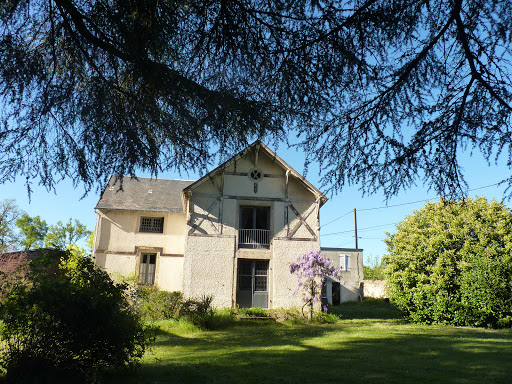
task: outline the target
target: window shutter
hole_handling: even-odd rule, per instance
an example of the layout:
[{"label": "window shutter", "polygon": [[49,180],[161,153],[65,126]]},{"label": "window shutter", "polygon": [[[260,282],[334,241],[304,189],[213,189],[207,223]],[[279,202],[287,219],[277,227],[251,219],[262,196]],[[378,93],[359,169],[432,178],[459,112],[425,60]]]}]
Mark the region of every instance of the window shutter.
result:
[{"label": "window shutter", "polygon": [[340,270],[344,271],[346,270],[346,266],[345,262],[346,262],[345,258],[345,254],[340,254],[339,257]]},{"label": "window shutter", "polygon": [[148,268],[147,284],[154,285],[155,276],[156,264],[156,254],[151,254],[150,257]]},{"label": "window shutter", "polygon": [[339,257],[340,265],[340,269],[343,271],[350,271],[351,269],[351,256],[348,254],[340,254]]},{"label": "window shutter", "polygon": [[146,283],[146,268],[148,255],[144,254],[143,254],[139,269],[139,282],[144,283]]}]

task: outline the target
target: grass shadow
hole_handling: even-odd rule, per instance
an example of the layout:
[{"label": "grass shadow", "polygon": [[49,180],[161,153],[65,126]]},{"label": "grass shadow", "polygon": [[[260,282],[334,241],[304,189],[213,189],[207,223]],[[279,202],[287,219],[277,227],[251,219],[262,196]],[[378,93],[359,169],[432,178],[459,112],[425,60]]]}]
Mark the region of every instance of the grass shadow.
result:
[{"label": "grass shadow", "polygon": [[441,383],[445,382],[462,383],[508,383],[512,381],[512,332],[508,330],[492,330],[438,326],[423,326],[404,324],[399,320],[367,320],[342,321],[333,325],[298,325],[267,323],[262,326],[238,326],[219,331],[204,331],[188,332],[168,330],[167,336],[161,335],[135,375],[128,377],[111,377],[110,383],[240,383],[286,383],[307,382],[338,383],[342,381],[353,383]]}]

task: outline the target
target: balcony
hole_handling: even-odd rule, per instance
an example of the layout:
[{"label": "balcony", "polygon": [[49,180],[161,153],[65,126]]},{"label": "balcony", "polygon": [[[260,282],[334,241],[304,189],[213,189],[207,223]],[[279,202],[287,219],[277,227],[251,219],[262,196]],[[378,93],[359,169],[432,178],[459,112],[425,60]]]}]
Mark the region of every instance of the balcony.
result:
[{"label": "balcony", "polygon": [[258,249],[270,249],[270,230],[262,229],[239,229],[238,233],[239,237],[238,244],[239,248]]}]

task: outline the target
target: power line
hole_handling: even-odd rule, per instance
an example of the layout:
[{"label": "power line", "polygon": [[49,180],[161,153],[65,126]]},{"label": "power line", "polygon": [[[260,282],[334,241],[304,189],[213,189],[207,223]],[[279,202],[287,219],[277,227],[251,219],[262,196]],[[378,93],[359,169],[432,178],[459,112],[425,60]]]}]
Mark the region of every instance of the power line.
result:
[{"label": "power line", "polygon": [[339,217],[338,217],[331,221],[325,224],[320,227],[321,228],[338,220],[344,217],[353,212],[352,210],[350,211],[349,211],[345,214]]},{"label": "power line", "polygon": [[358,212],[375,210],[391,208],[408,205],[416,204],[422,202],[427,202],[431,200],[433,200],[433,198],[427,198],[427,199],[411,202],[399,204],[386,206],[369,208],[359,209],[357,209]]},{"label": "power line", "polygon": [[345,243],[340,246],[343,247],[344,247],[348,245],[352,244],[352,240],[350,241]]},{"label": "power line", "polygon": [[[362,211],[366,211],[382,209],[397,207],[401,206],[414,204],[422,202],[427,202],[435,199],[436,200],[440,198],[442,196],[437,196],[437,197],[420,200],[412,202],[405,203],[393,205],[378,207],[370,208],[358,209],[356,210],[360,212]],[[493,184],[475,188],[467,190],[466,193],[495,186],[496,186],[502,183],[498,182]]]},{"label": "power line", "polygon": [[[395,225],[398,223],[387,223],[389,224],[384,224],[375,226],[358,229],[358,232],[361,231],[379,228],[385,227],[391,225]],[[322,236],[339,235],[337,234],[349,233],[354,232],[354,228],[350,230],[343,231],[332,233],[326,234],[322,234]]]},{"label": "power line", "polygon": [[[435,199],[436,200],[440,198],[440,196],[436,196],[436,197],[410,202],[392,205],[388,205],[379,207],[357,209],[358,212],[385,209],[415,204],[423,202],[427,202]],[[498,182],[493,184],[492,184],[467,190],[466,193],[499,185],[502,183]],[[352,210],[348,212],[321,226],[321,228],[334,222],[344,217],[353,212]]]}]

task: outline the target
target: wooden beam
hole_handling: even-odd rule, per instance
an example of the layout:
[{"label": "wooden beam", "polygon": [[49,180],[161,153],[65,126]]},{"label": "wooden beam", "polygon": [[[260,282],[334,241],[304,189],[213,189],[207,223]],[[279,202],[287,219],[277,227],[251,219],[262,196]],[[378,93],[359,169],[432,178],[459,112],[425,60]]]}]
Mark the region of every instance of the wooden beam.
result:
[{"label": "wooden beam", "polygon": [[274,237],[274,240],[294,241],[317,241],[317,239],[315,238],[299,238],[281,237]]},{"label": "wooden beam", "polygon": [[284,213],[285,227],[286,235],[289,236],[289,219],[288,204],[289,206],[288,199],[288,191],[289,175],[290,171],[288,170],[287,169],[285,176],[285,198]]},{"label": "wooden beam", "polygon": [[259,201],[280,202],[284,202],[305,203],[315,203],[315,200],[309,200],[278,198],[265,197],[245,196],[223,195],[214,194],[198,193],[194,193],[194,197],[217,198],[231,199],[238,200],[248,200]]},{"label": "wooden beam", "polygon": [[[307,223],[305,220],[296,209],[292,204],[290,204],[290,208],[299,219],[300,221],[290,232],[288,235],[291,238],[303,223],[306,228],[314,237],[316,240],[316,234]],[[315,207],[315,205],[312,205],[308,210],[306,213],[307,214],[306,218],[309,216]]]},{"label": "wooden beam", "polygon": [[198,237],[203,237],[220,238],[235,238],[235,236],[233,235],[214,234],[209,234],[193,233],[194,234],[189,234],[189,236]]},{"label": "wooden beam", "polygon": [[[223,198],[224,197],[220,197],[219,210],[219,233],[222,234],[223,232]],[[221,196],[224,194],[224,187],[225,171],[221,176],[221,183],[220,190]]]},{"label": "wooden beam", "polygon": [[207,217],[209,222],[211,223],[214,228],[216,232],[218,232],[217,230],[209,218],[210,217],[208,217],[211,211],[217,203],[219,199],[218,197],[211,205],[208,209],[206,213],[206,216],[202,218],[201,219],[197,224],[193,224],[191,229],[189,230],[188,235],[190,235],[201,225],[205,218],[206,217]]},{"label": "wooden beam", "polygon": [[170,257],[182,257],[185,255],[181,254],[169,254],[163,253],[163,248],[161,247],[143,247],[135,246],[133,252],[127,251],[104,250],[98,250],[98,253],[101,253],[110,255],[114,254],[123,255],[129,255],[131,256],[136,255],[142,252],[160,253],[159,254],[159,256]]},{"label": "wooden beam", "polygon": [[[247,177],[248,175],[248,173],[244,172],[225,172],[226,175],[235,176],[242,176]],[[284,175],[276,174],[268,174],[264,173],[264,177],[267,178],[280,178],[282,179],[286,177]]]},{"label": "wooden beam", "polygon": [[194,209],[194,205],[191,192],[190,194],[189,192],[188,198],[188,202],[187,219],[187,225],[191,225],[192,217]]}]

